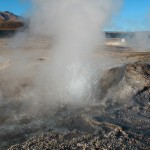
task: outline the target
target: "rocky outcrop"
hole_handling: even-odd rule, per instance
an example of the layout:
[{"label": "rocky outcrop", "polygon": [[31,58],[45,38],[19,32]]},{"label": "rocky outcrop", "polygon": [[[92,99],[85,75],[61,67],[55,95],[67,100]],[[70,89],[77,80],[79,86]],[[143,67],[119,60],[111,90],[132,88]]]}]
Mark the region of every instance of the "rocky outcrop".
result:
[{"label": "rocky outcrop", "polygon": [[135,62],[137,63],[127,64],[121,67],[113,68],[105,72],[100,81],[99,86],[99,99],[102,100],[107,101],[107,100],[120,103],[129,104],[127,103],[132,103],[132,98],[139,92],[145,89],[146,89],[150,88],[150,66],[149,64],[145,64],[140,62]]}]

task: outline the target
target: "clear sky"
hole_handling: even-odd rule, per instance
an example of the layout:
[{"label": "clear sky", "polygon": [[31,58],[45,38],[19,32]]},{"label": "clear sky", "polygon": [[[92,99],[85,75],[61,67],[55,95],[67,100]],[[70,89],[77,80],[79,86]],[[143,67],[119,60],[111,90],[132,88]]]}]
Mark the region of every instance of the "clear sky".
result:
[{"label": "clear sky", "polygon": [[117,15],[118,16],[113,17],[112,22],[108,28],[108,30],[123,30],[127,31],[140,30],[150,30],[150,0],[124,0],[124,2],[120,11]]},{"label": "clear sky", "polygon": [[0,11],[9,11],[18,15],[22,15],[26,14],[29,9],[31,6],[31,0],[0,0]]},{"label": "clear sky", "polygon": [[[150,0],[124,0],[124,2],[121,9],[117,15],[118,16],[113,17],[112,21],[111,22],[106,29],[107,30],[121,30],[125,31],[142,30],[150,30]],[[18,15],[22,15],[27,14],[27,13],[31,7],[31,0],[0,0],[0,11],[6,11],[6,10],[14,13]]]}]

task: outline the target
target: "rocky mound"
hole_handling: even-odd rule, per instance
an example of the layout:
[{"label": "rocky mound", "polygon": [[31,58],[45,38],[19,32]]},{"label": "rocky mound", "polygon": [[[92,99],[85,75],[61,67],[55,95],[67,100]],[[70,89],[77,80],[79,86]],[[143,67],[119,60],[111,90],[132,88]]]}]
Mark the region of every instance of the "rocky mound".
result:
[{"label": "rocky mound", "polygon": [[121,67],[113,68],[105,72],[103,76],[100,80],[99,87],[99,99],[102,99],[106,101],[108,100],[110,101],[111,100],[114,102],[118,102],[128,104],[133,102],[132,98],[138,93],[143,90],[146,89],[148,90],[150,87],[150,66],[149,64],[145,64],[140,62],[135,62],[137,63],[129,64],[125,65]]}]

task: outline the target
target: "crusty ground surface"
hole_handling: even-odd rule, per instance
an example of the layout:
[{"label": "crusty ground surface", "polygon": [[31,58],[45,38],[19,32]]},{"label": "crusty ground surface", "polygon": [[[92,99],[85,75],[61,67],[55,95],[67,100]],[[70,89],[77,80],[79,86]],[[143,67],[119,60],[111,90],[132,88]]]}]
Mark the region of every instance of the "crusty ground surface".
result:
[{"label": "crusty ground surface", "polygon": [[[42,110],[45,107],[45,112],[36,116],[28,115],[30,116],[23,116],[15,122],[9,118],[11,113],[18,114],[22,105],[21,102],[14,101],[5,102],[0,104],[0,149],[21,150],[33,149],[38,150],[70,150],[74,149],[77,150],[85,150],[108,149],[112,150],[117,149],[141,149],[146,150],[150,149],[150,93],[150,89],[147,83],[150,82],[149,77],[149,65],[145,65],[145,63],[149,64],[150,60],[150,52],[136,52],[136,50],[127,47],[109,46],[104,46],[101,48],[98,47],[92,55],[93,59],[99,60],[103,56],[116,60],[120,63],[121,68],[116,68],[106,71],[104,77],[101,78],[100,82],[103,83],[103,93],[107,99],[105,99],[105,106],[99,102],[93,105],[80,108],[72,108],[72,106],[61,106],[54,114],[50,114],[48,106],[40,106]],[[0,67],[0,72],[13,64],[13,57],[16,51],[20,50],[27,54],[30,50],[33,53],[38,51],[33,63],[37,61],[43,62],[48,58],[49,50],[48,50],[51,44],[50,40],[44,37],[38,38],[31,37],[31,38],[20,41],[25,46],[14,45],[15,39],[5,38],[0,38],[0,56],[2,59]],[[117,95],[114,95],[112,99],[110,98],[111,87],[115,86],[115,90],[112,92],[121,93],[119,89],[124,86],[125,85],[134,89],[135,93],[123,103],[116,101],[112,101],[118,99]],[[140,77],[139,84],[134,84]],[[142,83],[142,89],[140,89],[140,83]],[[113,81],[116,81],[117,84],[114,85]],[[104,98],[103,94],[98,96]],[[145,67],[147,71],[142,71]],[[136,61],[140,61],[140,63],[135,63]],[[132,63],[126,66],[127,63]]]}]

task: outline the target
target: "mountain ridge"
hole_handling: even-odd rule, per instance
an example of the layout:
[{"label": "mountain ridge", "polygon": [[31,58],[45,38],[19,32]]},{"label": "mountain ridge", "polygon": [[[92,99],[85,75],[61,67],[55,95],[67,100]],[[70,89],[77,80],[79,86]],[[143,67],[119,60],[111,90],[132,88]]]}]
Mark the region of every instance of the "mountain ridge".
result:
[{"label": "mountain ridge", "polygon": [[16,30],[24,26],[24,21],[22,17],[15,15],[15,14],[8,11],[3,11],[5,12],[0,12],[0,30]]},{"label": "mountain ridge", "polygon": [[11,20],[16,21],[20,20],[21,17],[18,16],[13,13],[12,13],[8,11],[3,11],[5,12],[0,12],[0,21],[10,21]]}]

